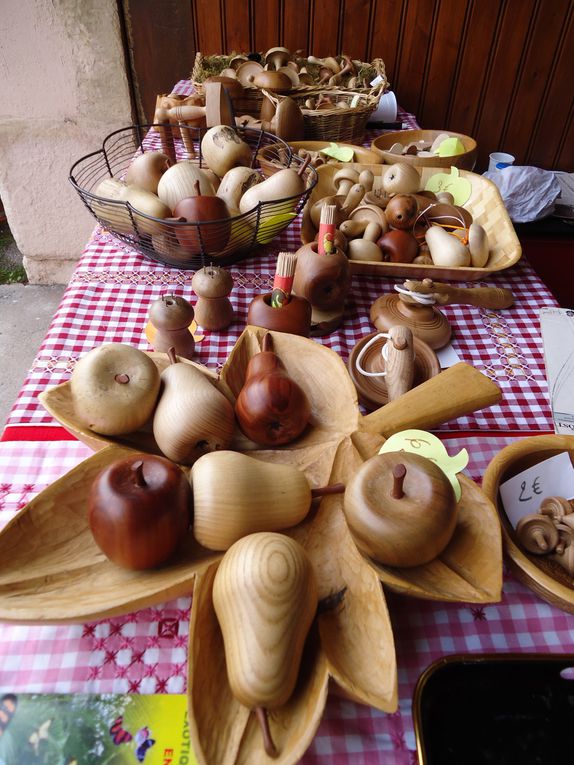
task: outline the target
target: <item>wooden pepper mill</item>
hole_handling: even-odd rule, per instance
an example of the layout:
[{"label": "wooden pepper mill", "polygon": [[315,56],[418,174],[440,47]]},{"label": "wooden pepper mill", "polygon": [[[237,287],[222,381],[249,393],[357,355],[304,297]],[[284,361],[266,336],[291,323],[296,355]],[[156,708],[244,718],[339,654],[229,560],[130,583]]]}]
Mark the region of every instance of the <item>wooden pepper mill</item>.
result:
[{"label": "wooden pepper mill", "polygon": [[152,303],[149,313],[149,319],[155,331],[152,345],[156,351],[166,352],[173,346],[177,355],[191,360],[194,352],[195,342],[192,334],[188,329],[194,318],[194,310],[192,305],[183,297],[172,295],[165,295]]},{"label": "wooden pepper mill", "polygon": [[197,324],[206,330],[215,331],[226,328],[234,321],[235,313],[229,298],[234,283],[230,273],[221,267],[211,265],[204,267],[196,272],[192,280],[192,288],[198,298],[195,305],[195,317]]},{"label": "wooden pepper mill", "polygon": [[351,273],[348,258],[335,244],[335,205],[323,205],[321,212],[318,240],[305,245],[297,251],[298,260],[293,283],[293,294],[306,298],[311,303],[312,311],[310,336],[322,336],[328,334],[338,328],[342,322],[346,299],[351,283]]}]

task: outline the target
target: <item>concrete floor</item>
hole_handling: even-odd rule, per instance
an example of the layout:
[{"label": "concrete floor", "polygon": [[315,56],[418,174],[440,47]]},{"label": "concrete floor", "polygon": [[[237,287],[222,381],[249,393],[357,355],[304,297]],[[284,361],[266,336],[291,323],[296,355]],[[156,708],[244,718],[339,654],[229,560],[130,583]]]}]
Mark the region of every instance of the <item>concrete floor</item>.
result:
[{"label": "concrete floor", "polygon": [[65,289],[63,285],[43,286],[15,283],[17,284],[0,285],[0,355],[2,367],[0,373],[0,433],[3,429],[5,422],[22,385],[34,361],[35,357],[58,306]]},{"label": "concrete floor", "polygon": [[[32,366],[38,350],[55,313],[65,289],[64,285],[48,286],[13,283],[0,285],[0,434],[25,379]],[[3,235],[0,250],[0,265],[7,266],[22,264],[22,256],[9,234],[5,221],[0,220]]]}]

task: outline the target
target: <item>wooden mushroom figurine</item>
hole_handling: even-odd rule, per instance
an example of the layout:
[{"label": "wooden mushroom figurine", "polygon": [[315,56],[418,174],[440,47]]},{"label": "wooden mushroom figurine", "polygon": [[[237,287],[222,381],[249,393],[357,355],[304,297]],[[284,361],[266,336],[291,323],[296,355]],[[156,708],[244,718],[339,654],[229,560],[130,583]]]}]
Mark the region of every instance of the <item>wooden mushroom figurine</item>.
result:
[{"label": "wooden mushroom figurine", "polygon": [[189,359],[193,357],[195,342],[189,328],[194,318],[194,308],[184,297],[172,295],[165,295],[152,303],[149,313],[149,320],[155,331],[153,342],[154,351],[166,352],[173,346],[177,355]]},{"label": "wooden mushroom figurine", "polygon": [[457,522],[457,505],[453,487],[445,473],[431,460],[416,454],[404,452],[387,452],[373,457],[365,462],[347,485],[344,501],[344,510],[353,539],[360,550],[381,564],[398,567],[410,567],[422,565],[435,559],[449,543]]},{"label": "wooden mushroom figurine", "polygon": [[192,287],[198,299],[195,305],[195,320],[205,330],[216,331],[226,328],[234,321],[235,315],[233,307],[229,299],[229,295],[233,288],[233,280],[230,273],[221,267],[211,265],[204,267],[196,272],[192,280]]}]

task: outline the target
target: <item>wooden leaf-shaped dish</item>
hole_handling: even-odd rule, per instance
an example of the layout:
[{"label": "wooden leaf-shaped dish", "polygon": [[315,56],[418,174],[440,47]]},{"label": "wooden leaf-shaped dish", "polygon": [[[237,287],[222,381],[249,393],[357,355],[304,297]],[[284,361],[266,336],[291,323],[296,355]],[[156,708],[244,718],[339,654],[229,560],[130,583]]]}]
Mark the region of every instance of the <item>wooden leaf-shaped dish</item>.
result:
[{"label": "wooden leaf-shaped dish", "polygon": [[501,450],[493,459],[488,466],[483,477],[482,487],[484,493],[497,508],[502,528],[503,544],[515,576],[545,601],[569,613],[574,613],[574,581],[560,565],[542,556],[536,556],[528,553],[520,546],[514,529],[505,511],[499,495],[499,487],[504,481],[533,466],[562,452],[568,452],[574,465],[574,436],[550,434],[524,438],[516,441]]},{"label": "wooden leaf-shaped dish", "polygon": [[[85,431],[74,417],[68,382],[43,394],[43,403],[64,426],[95,449],[115,447],[87,460],[39,495],[0,534],[0,550],[6,550],[0,570],[0,618],[17,621],[76,621],[129,611],[142,606],[165,601],[179,593],[191,591],[195,573],[217,557],[200,548],[189,549],[185,560],[151,574],[127,573],[113,566],[98,552],[89,537],[85,505],[89,482],[108,461],[130,448],[146,451],[146,442],[136,433],[129,447]],[[298,441],[276,450],[262,450],[250,441],[237,437],[243,449],[259,459],[290,464],[304,471],[312,488],[325,485],[329,480],[342,481],[364,460],[376,453],[385,436],[409,427],[427,428],[495,402],[501,393],[491,381],[469,365],[459,364],[425,382],[399,399],[362,418],[358,411],[355,388],[339,355],[313,340],[282,333],[272,333],[275,349],[289,373],[303,388],[311,400],[311,426]],[[411,572],[386,569],[365,560],[365,565],[390,588],[422,598],[490,602],[498,597],[502,563],[496,539],[498,523],[482,493],[472,482],[463,480],[462,506],[470,509],[460,516],[466,520],[448,549],[448,556]],[[217,387],[232,398],[243,383],[247,361],[260,350],[265,330],[249,326],[238,340],[223,370]],[[333,473],[333,465],[340,446],[351,437],[354,443],[347,460]],[[324,505],[340,513],[342,497],[335,497]],[[311,547],[321,546],[326,528],[312,526],[320,531]],[[162,354],[152,354],[157,363],[166,363]]]},{"label": "wooden leaf-shaped dish", "polygon": [[7,524],[0,534],[0,620],[20,622],[77,622],[110,616],[145,607],[192,592],[195,575],[220,556],[199,546],[190,533],[171,563],[156,570],[144,571],[129,571],[111,563],[95,544],[88,522],[88,494],[93,480],[102,469],[115,460],[133,454],[133,450],[111,445],[88,458],[44,490]]},{"label": "wooden leaf-shaped dish", "polygon": [[[315,622],[309,633],[296,688],[288,703],[269,714],[271,736],[279,753],[277,758],[270,759],[263,749],[260,731],[253,714],[234,698],[228,683],[222,637],[212,602],[212,586],[217,564],[213,564],[196,582],[190,628],[188,677],[190,730],[194,751],[200,763],[294,763],[300,759],[313,737],[320,721],[327,696],[329,677],[333,678],[347,696],[391,713],[397,708],[397,671],[392,630],[383,592],[377,575],[365,566],[351,538],[342,513],[331,497],[324,498],[317,510],[312,512],[302,524],[287,532],[305,547],[312,561],[317,582],[320,604]],[[352,448],[349,438],[345,438],[335,456],[331,482],[335,482]]]}]

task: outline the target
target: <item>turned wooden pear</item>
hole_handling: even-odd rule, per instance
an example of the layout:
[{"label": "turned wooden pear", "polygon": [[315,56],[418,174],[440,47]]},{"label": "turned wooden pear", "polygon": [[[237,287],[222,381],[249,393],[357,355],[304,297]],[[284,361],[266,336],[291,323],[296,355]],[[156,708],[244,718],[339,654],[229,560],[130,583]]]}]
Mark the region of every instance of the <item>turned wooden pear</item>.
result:
[{"label": "turned wooden pear", "polygon": [[190,364],[179,361],[171,347],[168,353],[171,362],[161,374],[162,390],[155,412],[153,422],[153,432],[157,445],[164,455],[175,462],[190,465],[205,453],[226,448],[230,445],[234,430],[234,417],[233,406],[199,369]]},{"label": "turned wooden pear", "polygon": [[243,537],[228,550],[221,561],[214,580],[213,603],[223,636],[228,679],[234,696],[244,705],[256,711],[263,728],[265,750],[270,757],[277,755],[267,724],[266,711],[280,707],[288,701],[295,688],[305,641],[317,609],[317,589],[312,565],[303,547],[291,538],[278,533],[262,532]]},{"label": "turned wooden pear", "polygon": [[281,361],[272,349],[272,335],[266,334],[263,339],[262,350],[251,358],[247,367],[245,382],[236,400],[235,412],[241,429],[246,436],[261,445],[274,446],[286,444],[297,438],[304,430],[308,424],[311,410],[309,401],[304,391],[287,373]]},{"label": "turned wooden pear", "polygon": [[238,452],[222,450],[203,455],[193,466],[190,477],[193,486],[194,508],[194,536],[201,545],[213,550],[226,550],[242,536],[259,531],[276,531],[296,525],[307,515],[312,502],[312,493],[304,473],[297,468],[287,464],[268,463]]}]

